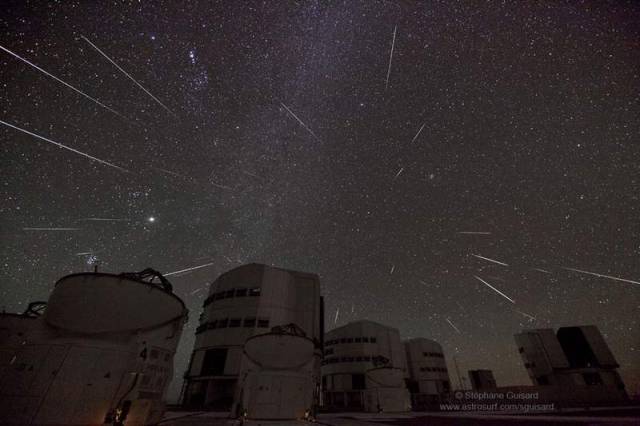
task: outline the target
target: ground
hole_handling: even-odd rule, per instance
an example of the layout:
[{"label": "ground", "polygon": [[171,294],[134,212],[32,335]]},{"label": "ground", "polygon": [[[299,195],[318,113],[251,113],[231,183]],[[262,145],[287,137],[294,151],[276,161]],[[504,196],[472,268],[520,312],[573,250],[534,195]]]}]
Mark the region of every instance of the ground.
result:
[{"label": "ground", "polygon": [[[544,425],[587,425],[591,426],[602,425],[640,425],[640,406],[620,409],[593,409],[588,411],[555,413],[536,415],[499,414],[471,412],[467,413],[434,413],[418,412],[393,414],[389,413],[374,414],[366,413],[342,413],[320,414],[316,420],[316,424],[330,426],[379,426],[384,425],[407,426],[464,426],[479,425],[484,426],[517,424],[525,426]],[[196,412],[168,412],[161,424],[165,426],[231,426],[240,425],[240,422],[228,418],[226,413]],[[303,421],[246,421],[243,426],[295,426],[309,423]]]}]

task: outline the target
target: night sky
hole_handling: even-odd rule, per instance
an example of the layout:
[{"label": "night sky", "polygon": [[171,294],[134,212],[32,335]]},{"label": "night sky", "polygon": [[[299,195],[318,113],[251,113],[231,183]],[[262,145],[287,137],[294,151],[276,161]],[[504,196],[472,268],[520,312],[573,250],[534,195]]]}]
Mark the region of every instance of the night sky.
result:
[{"label": "night sky", "polygon": [[[430,337],[443,344],[455,386],[454,355],[462,371],[472,368],[493,368],[499,385],[530,384],[512,336],[524,328],[597,324],[614,352],[629,390],[640,387],[640,44],[640,5],[636,2],[565,2],[387,1],[141,2],[4,2],[0,26],[0,241],[0,308],[21,312],[29,301],[46,299],[56,280],[68,273],[98,269],[105,272],[139,271],[149,266],[166,273],[209,264],[199,269],[168,276],[191,311],[176,364],[176,378],[183,375],[208,282],[237,265],[256,262],[319,274],[326,301],[326,329],[364,318],[397,327],[403,337]],[[18,59],[5,48],[66,83],[73,89]]]}]

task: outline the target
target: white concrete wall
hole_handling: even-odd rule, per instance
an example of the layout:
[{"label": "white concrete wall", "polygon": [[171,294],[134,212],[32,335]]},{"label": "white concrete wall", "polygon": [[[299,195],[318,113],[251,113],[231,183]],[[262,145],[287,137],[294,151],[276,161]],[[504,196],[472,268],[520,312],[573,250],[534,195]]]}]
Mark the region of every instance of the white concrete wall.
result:
[{"label": "white concrete wall", "polygon": [[[325,391],[351,390],[351,374],[364,374],[368,370],[374,368],[373,357],[382,356],[390,360],[390,365],[403,370],[406,377],[406,357],[398,330],[370,321],[357,321],[330,331],[325,336],[325,350],[324,363],[321,369],[322,375],[327,377],[327,387]],[[339,342],[343,339],[351,339],[351,342]],[[336,339],[339,343],[328,344]],[[345,358],[354,360],[352,361],[341,361]],[[334,359],[341,360],[338,362],[329,362]],[[375,343],[371,343],[371,338],[375,338]],[[365,337],[369,342],[361,341]],[[362,339],[358,343],[355,339]],[[329,379],[330,375],[334,379]]]}]

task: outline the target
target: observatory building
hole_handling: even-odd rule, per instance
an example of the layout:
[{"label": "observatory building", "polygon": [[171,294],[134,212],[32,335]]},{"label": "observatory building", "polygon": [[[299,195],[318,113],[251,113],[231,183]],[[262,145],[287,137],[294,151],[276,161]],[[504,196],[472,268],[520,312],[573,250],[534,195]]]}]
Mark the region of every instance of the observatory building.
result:
[{"label": "observatory building", "polygon": [[313,410],[318,403],[320,390],[320,364],[322,353],[323,325],[323,306],[318,275],[294,271],[259,264],[247,264],[224,273],[211,285],[196,332],[195,345],[185,377],[182,400],[187,407],[227,411],[250,418],[299,418]]},{"label": "observatory building", "polygon": [[99,273],[82,273],[65,276],[57,282],[48,302],[32,303],[24,314],[0,314],[0,419],[10,419],[10,425],[95,425],[107,423],[134,425],[154,424],[161,420],[164,410],[163,398],[173,374],[173,358],[187,315],[185,305],[172,291],[170,283],[153,269],[138,273],[111,274]]},{"label": "observatory building", "polygon": [[526,369],[534,385],[541,391],[541,395],[548,395],[548,399],[573,404],[607,403],[628,400],[624,384],[617,370],[619,366],[598,328],[591,325],[559,328],[556,334],[552,329],[542,329],[526,330],[514,336]]},{"label": "observatory building", "polygon": [[398,330],[372,321],[363,320],[354,322],[327,332],[325,339],[324,359],[322,363],[323,405],[328,410],[354,410],[396,412],[407,411],[411,409],[409,393],[405,385],[407,374],[406,354]]},{"label": "observatory building", "polygon": [[484,369],[479,369],[477,370],[469,370],[468,373],[472,388],[475,391],[479,391],[494,390],[498,387],[492,370]]},{"label": "observatory building", "polygon": [[450,381],[444,353],[441,345],[435,341],[424,338],[415,338],[404,341],[406,353],[409,379],[407,381],[407,386],[411,394],[412,406],[414,410],[423,410],[437,407],[448,395],[451,391]]}]

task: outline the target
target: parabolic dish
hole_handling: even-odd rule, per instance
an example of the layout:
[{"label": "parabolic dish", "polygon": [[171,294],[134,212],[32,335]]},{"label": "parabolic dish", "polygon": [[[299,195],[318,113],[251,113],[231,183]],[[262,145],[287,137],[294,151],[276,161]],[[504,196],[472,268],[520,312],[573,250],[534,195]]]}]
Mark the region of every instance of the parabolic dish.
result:
[{"label": "parabolic dish", "polygon": [[314,344],[309,338],[285,334],[268,333],[261,335],[253,336],[247,340],[244,346],[244,350],[247,357],[256,364],[264,368],[278,370],[289,370],[301,367],[310,361],[314,355]]},{"label": "parabolic dish", "polygon": [[110,332],[123,332],[153,328],[187,314],[181,299],[152,284],[124,278],[112,274],[86,273],[66,276],[59,280],[51,294],[44,318],[50,324],[56,327],[80,333],[91,334]]}]

